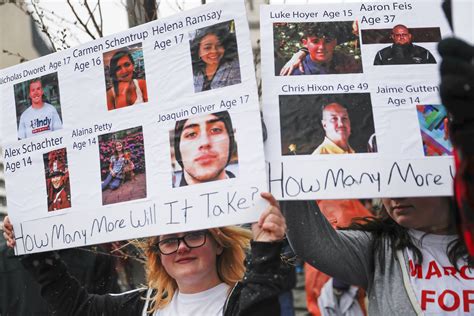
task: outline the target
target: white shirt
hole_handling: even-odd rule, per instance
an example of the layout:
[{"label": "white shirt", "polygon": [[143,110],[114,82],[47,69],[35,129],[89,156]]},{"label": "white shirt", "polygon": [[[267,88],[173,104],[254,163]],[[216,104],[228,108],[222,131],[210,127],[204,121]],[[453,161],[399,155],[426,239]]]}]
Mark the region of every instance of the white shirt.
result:
[{"label": "white shirt", "polygon": [[223,316],[223,308],[229,293],[230,287],[225,283],[221,283],[218,285],[205,291],[193,294],[184,294],[176,291],[170,303],[165,308],[157,310],[153,316]]},{"label": "white shirt", "polygon": [[427,234],[423,232],[409,229],[409,233],[414,243],[420,250],[423,256],[423,261],[421,265],[415,265],[414,255],[412,251],[407,250],[407,254],[409,259],[409,270],[410,282],[421,308],[425,315],[474,315],[474,269],[469,269],[465,260],[458,260],[458,265],[459,271],[450,263],[447,254],[447,245],[458,237],[454,235],[443,235]]},{"label": "white shirt", "polygon": [[51,104],[44,102],[42,107],[40,109],[36,109],[31,106],[25,110],[22,114],[20,118],[18,130],[18,136],[20,140],[26,138],[51,131],[57,130],[62,128],[62,123],[57,111]]}]

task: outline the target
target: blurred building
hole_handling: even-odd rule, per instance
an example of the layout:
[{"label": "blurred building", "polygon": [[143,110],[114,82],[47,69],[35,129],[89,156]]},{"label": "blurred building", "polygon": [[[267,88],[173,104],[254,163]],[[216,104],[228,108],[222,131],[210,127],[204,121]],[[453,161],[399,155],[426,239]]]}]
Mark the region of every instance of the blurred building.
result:
[{"label": "blurred building", "polygon": [[17,0],[0,0],[0,69],[15,65],[25,61],[29,60],[51,53],[52,51],[32,18],[25,12],[21,8],[21,4],[25,1]]}]

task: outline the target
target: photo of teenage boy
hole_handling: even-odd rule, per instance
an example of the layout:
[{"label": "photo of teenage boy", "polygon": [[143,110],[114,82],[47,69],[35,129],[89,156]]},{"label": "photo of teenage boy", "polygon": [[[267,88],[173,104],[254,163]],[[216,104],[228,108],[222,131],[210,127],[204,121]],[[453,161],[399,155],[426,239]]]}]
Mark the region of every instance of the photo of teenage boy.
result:
[{"label": "photo of teenage boy", "polygon": [[179,166],[175,164],[174,181],[173,186],[178,187],[220,180],[228,179],[236,177],[238,159],[237,154],[237,145],[235,139],[235,132],[233,128],[231,117],[227,111],[224,111],[215,113],[191,118],[176,122],[174,131],[172,131],[172,155]]},{"label": "photo of teenage boy", "polygon": [[404,25],[400,24],[393,27],[390,37],[393,43],[393,44],[378,51],[374,59],[374,65],[386,65],[409,64],[435,64],[436,61],[432,54],[426,49],[420,46],[413,44],[414,37],[410,30]]},{"label": "photo of teenage boy", "polygon": [[99,146],[101,173],[101,181],[102,199],[103,205],[133,200],[146,197],[146,183],[145,160],[143,134],[141,126],[129,129],[120,131],[99,136]]},{"label": "photo of teenage boy", "polygon": [[72,207],[71,206],[70,184],[68,168],[66,148],[55,150],[43,155],[44,164],[45,164],[47,192],[48,211],[54,211]]},{"label": "photo of teenage boy", "polygon": [[196,30],[190,41],[192,63],[194,87],[195,92],[199,92],[224,87],[241,83],[241,78],[238,51],[235,30],[235,22],[232,20]]},{"label": "photo of teenage boy", "polygon": [[[18,124],[18,138],[23,139],[52,131],[58,130],[62,128],[62,121],[55,107],[49,103],[45,101],[44,85],[41,78],[36,78],[24,83],[22,83],[15,86],[17,109],[17,113],[20,112],[21,103],[30,105],[21,114]],[[17,94],[23,94],[26,92],[26,98],[20,101]]]},{"label": "photo of teenage boy", "polygon": [[143,53],[141,43],[130,47],[126,47],[116,50],[108,52],[104,54],[104,61],[106,82],[107,94],[107,107],[109,111],[112,110],[141,103],[148,102],[147,88],[146,84],[143,57]]},{"label": "photo of teenage boy", "polygon": [[[276,75],[306,75],[329,74],[362,73],[362,65],[359,44],[359,36],[358,23],[355,21],[347,21],[343,22],[294,23],[274,24],[275,63],[275,67]],[[281,62],[288,62],[282,67]]]},{"label": "photo of teenage boy", "polygon": [[350,93],[346,94],[285,95],[279,97],[281,145],[282,155],[307,155],[373,153],[377,151],[377,146],[372,107],[369,93]]}]

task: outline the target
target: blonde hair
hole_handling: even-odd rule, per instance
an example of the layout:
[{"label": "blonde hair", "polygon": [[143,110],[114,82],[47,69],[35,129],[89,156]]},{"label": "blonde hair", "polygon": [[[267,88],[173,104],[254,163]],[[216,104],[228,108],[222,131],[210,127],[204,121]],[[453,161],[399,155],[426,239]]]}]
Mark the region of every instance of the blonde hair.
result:
[{"label": "blonde hair", "polygon": [[[250,230],[235,226],[215,228],[208,229],[208,231],[217,244],[223,248],[222,254],[218,255],[216,265],[218,275],[221,281],[232,287],[236,283],[242,279],[245,271],[244,260],[246,255],[246,251],[249,247],[250,241],[252,235]],[[152,313],[167,306],[171,301],[178,287],[176,282],[166,271],[161,261],[160,254],[156,247],[159,240],[159,236],[149,237],[143,246],[147,257],[146,266],[146,270],[148,287],[154,289],[156,292],[148,309],[148,313]]]}]

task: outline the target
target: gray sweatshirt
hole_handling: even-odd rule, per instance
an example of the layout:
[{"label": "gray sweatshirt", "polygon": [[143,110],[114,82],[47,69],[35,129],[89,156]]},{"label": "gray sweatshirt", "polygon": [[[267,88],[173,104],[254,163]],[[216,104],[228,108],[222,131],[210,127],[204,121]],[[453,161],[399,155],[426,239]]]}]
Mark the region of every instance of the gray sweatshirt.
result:
[{"label": "gray sweatshirt", "polygon": [[[312,266],[329,275],[351,284],[360,286],[367,291],[369,302],[369,315],[378,316],[401,315],[406,316],[417,315],[416,311],[411,302],[407,290],[412,291],[408,283],[404,281],[401,266],[398,262],[396,253],[392,251],[389,240],[385,241],[383,253],[373,251],[371,233],[360,231],[336,231],[322,214],[314,201],[286,201],[280,203],[282,211],[285,216],[288,229],[287,233],[290,243],[296,254]],[[379,256],[385,256],[385,267],[379,264]],[[402,264],[408,269],[406,257]]]}]

